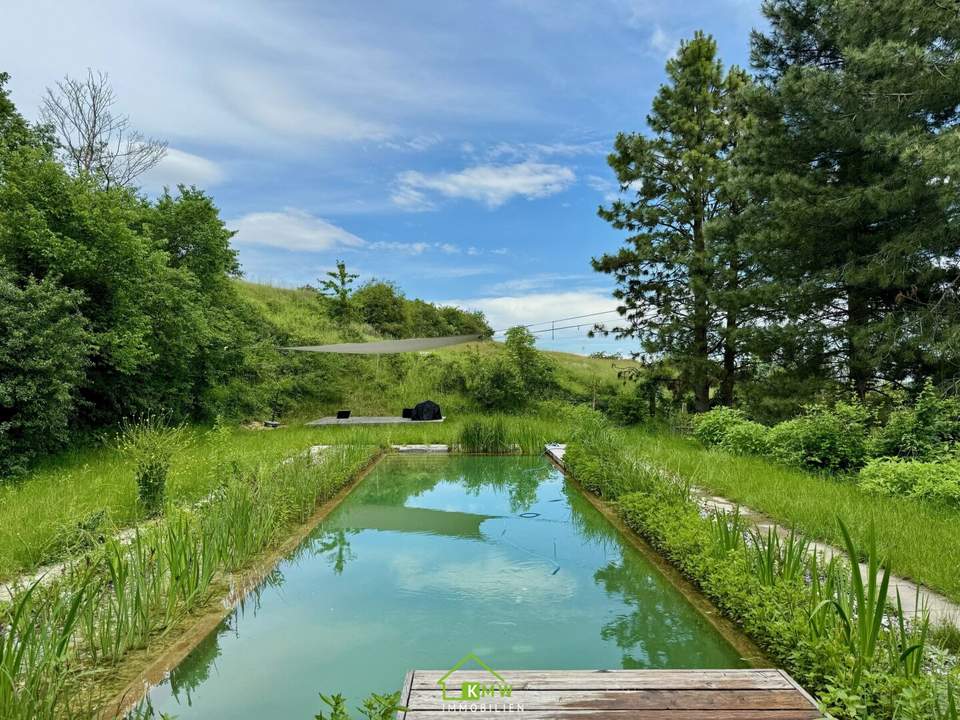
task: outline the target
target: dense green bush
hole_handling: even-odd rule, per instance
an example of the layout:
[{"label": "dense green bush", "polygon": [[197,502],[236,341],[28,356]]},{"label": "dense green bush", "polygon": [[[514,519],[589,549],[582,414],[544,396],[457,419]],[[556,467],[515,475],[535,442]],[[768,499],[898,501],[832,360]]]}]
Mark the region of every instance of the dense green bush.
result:
[{"label": "dense green bush", "polygon": [[464,384],[468,393],[480,407],[490,410],[514,410],[522,408],[529,399],[521,374],[514,362],[510,358],[498,353],[487,357],[476,353],[464,366]]},{"label": "dense green bush", "polygon": [[638,384],[628,391],[614,391],[607,402],[606,413],[614,422],[620,425],[636,425],[651,419],[649,407],[650,403],[649,399],[646,395],[647,389]]},{"label": "dense green bush", "polygon": [[30,277],[20,286],[0,265],[0,478],[20,472],[31,459],[66,442],[71,421],[74,415],[90,352],[90,339],[86,321],[78,312],[80,294],[59,286],[51,277],[39,282]]},{"label": "dense green bush", "polygon": [[906,496],[960,507],[960,461],[927,462],[894,458],[878,458],[870,461],[860,470],[858,481],[860,487],[869,492],[892,496]]},{"label": "dense green bush", "polygon": [[869,454],[875,457],[904,457],[922,460],[938,458],[947,454],[960,437],[960,400],[943,396],[928,379],[913,406],[901,405],[892,411],[885,425],[875,429],[869,441]]},{"label": "dense green bush", "polygon": [[773,456],[780,461],[813,469],[837,472],[857,470],[866,459],[866,441],[869,413],[861,404],[840,402],[832,407],[820,405],[808,407],[803,416],[777,424],[769,431],[768,440]]},{"label": "dense green bush", "polygon": [[720,406],[702,414],[694,415],[693,420],[693,432],[695,437],[708,447],[719,445],[723,442],[725,435],[731,427],[748,421],[742,410]]},{"label": "dense green bush", "polygon": [[770,429],[764,425],[756,422],[745,420],[745,421],[729,425],[719,445],[720,448],[733,454],[742,455],[752,454],[765,455],[770,451],[769,439]]}]

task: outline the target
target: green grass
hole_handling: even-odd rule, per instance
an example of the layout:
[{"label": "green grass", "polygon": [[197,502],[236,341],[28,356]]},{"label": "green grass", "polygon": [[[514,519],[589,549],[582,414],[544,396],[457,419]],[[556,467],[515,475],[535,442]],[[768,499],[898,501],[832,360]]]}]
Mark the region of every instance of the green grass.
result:
[{"label": "green grass", "polygon": [[[106,516],[97,531],[107,535],[145,519],[138,501],[133,464],[110,445],[63,453],[37,468],[29,477],[14,485],[0,485],[0,579],[7,579],[62,556],[75,540],[77,524],[104,510]],[[202,427],[192,427],[185,432],[186,443],[173,457],[167,488],[168,501],[178,505],[188,504],[203,497],[218,485],[218,465],[230,459],[244,466],[268,466],[316,444],[383,445],[415,443],[458,443],[464,424],[477,419],[477,415],[466,415],[440,423],[413,425],[305,427],[298,423],[276,430],[255,431],[236,428],[221,434]],[[505,416],[508,440],[529,453],[542,452],[543,443],[563,439],[568,431],[556,418],[531,416]]]},{"label": "green grass", "polygon": [[960,596],[960,512],[909,499],[875,496],[860,491],[853,482],[814,474],[782,466],[757,457],[735,456],[716,450],[706,450],[695,441],[666,433],[654,434],[632,429],[628,434],[634,449],[641,455],[688,479],[697,486],[766,514],[789,527],[794,527],[815,538],[837,546],[844,545],[837,521],[838,517],[845,523],[857,545],[866,546],[870,528],[875,526],[878,551],[887,558],[892,571],[940,591],[958,601]]}]

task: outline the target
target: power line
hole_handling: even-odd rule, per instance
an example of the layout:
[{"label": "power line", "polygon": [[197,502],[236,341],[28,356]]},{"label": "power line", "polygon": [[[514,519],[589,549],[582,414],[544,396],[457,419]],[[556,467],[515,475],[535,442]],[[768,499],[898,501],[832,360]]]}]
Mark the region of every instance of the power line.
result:
[{"label": "power line", "polygon": [[[538,325],[552,324],[572,320],[609,314],[619,312],[615,309],[560,318],[523,325],[519,327],[532,328]],[[539,330],[535,330],[530,332],[543,332],[565,329],[560,327],[552,327]],[[566,327],[580,327],[594,324],[592,323],[587,323],[583,324],[568,326]],[[504,333],[510,327],[505,329],[495,331],[494,334]]]}]

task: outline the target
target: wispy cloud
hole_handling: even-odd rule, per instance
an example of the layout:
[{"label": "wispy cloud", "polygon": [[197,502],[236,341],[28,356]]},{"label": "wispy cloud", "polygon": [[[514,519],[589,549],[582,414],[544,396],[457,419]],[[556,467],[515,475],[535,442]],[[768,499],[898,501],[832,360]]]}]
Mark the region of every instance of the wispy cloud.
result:
[{"label": "wispy cloud", "polygon": [[411,255],[420,255],[430,249],[431,245],[425,242],[416,242],[410,243],[387,241],[378,241],[366,245],[366,248],[373,251],[393,251]]},{"label": "wispy cloud", "polygon": [[646,42],[647,50],[652,56],[666,60],[674,56],[679,48],[680,42],[679,38],[667,33],[659,24],[655,24]]},{"label": "wispy cloud", "polygon": [[139,181],[142,188],[150,192],[158,192],[165,186],[172,188],[179,184],[212,187],[224,181],[225,173],[222,167],[209,159],[170,146],[161,162],[142,176]]},{"label": "wispy cloud", "polygon": [[[603,291],[579,291],[538,293],[529,293],[443,301],[443,304],[448,304],[463,308],[483,311],[491,325],[497,330],[519,325],[527,325],[564,317],[615,310],[618,302]],[[615,313],[610,313],[609,318],[616,318]],[[584,334],[590,328],[583,327]],[[591,323],[588,318],[582,322]],[[596,319],[602,321],[604,316]]]},{"label": "wispy cloud", "polygon": [[601,155],[609,149],[609,143],[596,140],[576,143],[565,142],[543,143],[522,143],[500,142],[492,146],[487,152],[487,156],[493,160],[503,160],[516,161],[520,160],[537,161],[555,157],[573,157],[578,156]]},{"label": "wispy cloud", "polygon": [[487,293],[491,295],[508,295],[516,293],[526,293],[537,290],[553,289],[563,285],[569,288],[572,282],[581,286],[592,280],[596,280],[595,275],[584,273],[537,273],[499,282],[487,288]]},{"label": "wispy cloud", "polygon": [[415,171],[406,171],[397,176],[392,197],[395,204],[402,209],[415,211],[433,209],[436,205],[435,197],[439,195],[446,198],[467,199],[482,203],[490,208],[498,207],[515,197],[534,199],[546,197],[563,191],[575,181],[575,172],[567,166],[526,161],[521,163],[497,165],[476,165],[457,172],[443,172],[428,174]]},{"label": "wispy cloud", "polygon": [[323,219],[314,216],[302,210],[288,208],[281,212],[257,212],[247,214],[235,220],[228,221],[227,225],[238,231],[232,242],[238,245],[265,246],[295,251],[324,251],[339,247],[356,248],[365,245],[364,240],[346,230]]}]

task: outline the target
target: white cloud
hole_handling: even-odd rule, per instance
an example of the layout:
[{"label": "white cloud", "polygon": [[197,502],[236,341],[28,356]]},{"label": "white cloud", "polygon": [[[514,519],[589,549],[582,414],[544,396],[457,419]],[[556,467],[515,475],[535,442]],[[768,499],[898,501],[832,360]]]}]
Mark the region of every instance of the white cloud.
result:
[{"label": "white cloud", "polygon": [[488,150],[487,154],[491,159],[526,160],[539,160],[551,157],[571,157],[585,155],[600,155],[607,151],[609,144],[599,141],[589,141],[578,143],[557,142],[553,143],[516,143],[502,142],[498,143]]},{"label": "white cloud", "polygon": [[408,243],[388,241],[377,241],[366,246],[368,250],[377,251],[385,250],[398,252],[411,255],[419,255],[424,253],[431,247],[429,243],[421,242]]},{"label": "white cloud", "polygon": [[668,59],[675,55],[679,48],[680,42],[678,38],[670,36],[659,24],[656,24],[647,40],[647,48],[650,53],[656,57]]},{"label": "white cloud", "polygon": [[491,208],[495,208],[518,196],[533,199],[546,197],[563,191],[575,181],[575,175],[572,169],[565,166],[527,161],[521,163],[502,165],[477,165],[458,172],[426,174],[415,171],[406,171],[397,176],[396,183],[392,198],[397,207],[407,210],[419,210],[430,209],[435,206],[426,193],[432,192],[448,198],[470,199],[482,203]]},{"label": "white cloud", "polygon": [[574,283],[581,288],[589,281],[597,279],[595,274],[579,273],[533,273],[509,280],[499,282],[487,288],[486,292],[490,295],[511,295],[517,293],[526,293],[536,290],[549,290],[565,286],[569,288]]},{"label": "white cloud", "polygon": [[192,185],[203,187],[211,187],[225,180],[225,173],[219,165],[201,156],[170,147],[161,162],[138,179],[140,186],[149,192],[159,192],[165,186],[172,188],[179,184]]},{"label": "white cloud", "polygon": [[266,246],[298,251],[323,251],[338,247],[360,247],[366,244],[363,239],[321,218],[316,217],[302,210],[288,208],[281,212],[268,212],[250,213],[227,223],[228,227],[238,230],[233,242],[238,245]]},{"label": "white cloud", "polygon": [[[525,325],[552,319],[612,310],[617,307],[617,301],[602,291],[582,290],[578,291],[534,293],[441,301],[443,305],[453,305],[466,309],[483,311],[492,327],[498,330],[518,325]],[[598,322],[618,317],[613,312],[606,316],[597,317]],[[582,321],[572,321],[590,323],[593,319],[587,318]],[[585,332],[590,328],[584,327]]]}]

